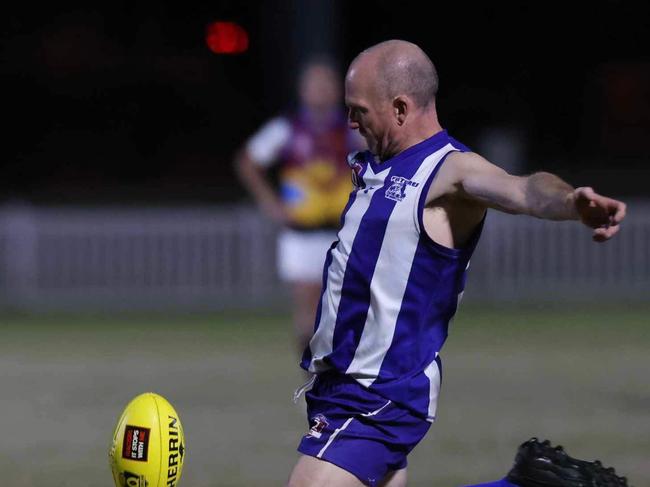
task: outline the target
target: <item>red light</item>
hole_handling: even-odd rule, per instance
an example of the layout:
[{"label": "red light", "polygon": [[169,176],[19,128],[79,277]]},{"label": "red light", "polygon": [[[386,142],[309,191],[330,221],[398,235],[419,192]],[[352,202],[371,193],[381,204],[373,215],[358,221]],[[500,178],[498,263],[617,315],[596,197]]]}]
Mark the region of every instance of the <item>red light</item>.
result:
[{"label": "red light", "polygon": [[208,25],[206,31],[206,43],[210,50],[217,54],[239,54],[244,52],[248,49],[249,41],[248,35],[244,28],[233,22],[216,21]]}]

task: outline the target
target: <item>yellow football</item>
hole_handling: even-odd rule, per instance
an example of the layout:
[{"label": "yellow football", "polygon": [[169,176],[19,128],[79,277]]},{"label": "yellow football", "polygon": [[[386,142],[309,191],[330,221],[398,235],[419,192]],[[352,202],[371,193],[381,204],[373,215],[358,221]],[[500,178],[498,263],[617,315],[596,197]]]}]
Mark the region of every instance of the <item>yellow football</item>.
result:
[{"label": "yellow football", "polygon": [[183,429],[178,415],[170,403],[160,395],[153,393],[144,393],[134,398],[126,407],[117,422],[109,452],[109,459],[116,487],[177,487],[181,476],[185,454],[185,443]]}]

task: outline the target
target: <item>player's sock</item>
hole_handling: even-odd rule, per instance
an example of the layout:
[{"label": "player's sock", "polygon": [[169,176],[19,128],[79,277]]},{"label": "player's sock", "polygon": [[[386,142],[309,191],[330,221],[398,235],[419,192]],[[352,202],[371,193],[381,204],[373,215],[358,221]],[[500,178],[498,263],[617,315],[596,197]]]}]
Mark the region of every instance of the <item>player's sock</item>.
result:
[{"label": "player's sock", "polygon": [[505,479],[503,479],[498,481],[486,483],[479,484],[470,486],[465,486],[468,487],[520,487],[516,484],[512,483]]}]

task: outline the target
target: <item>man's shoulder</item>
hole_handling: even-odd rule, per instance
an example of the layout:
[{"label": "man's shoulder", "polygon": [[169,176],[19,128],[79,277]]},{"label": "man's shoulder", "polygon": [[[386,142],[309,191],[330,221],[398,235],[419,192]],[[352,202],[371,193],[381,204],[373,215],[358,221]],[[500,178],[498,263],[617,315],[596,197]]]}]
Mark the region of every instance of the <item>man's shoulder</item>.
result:
[{"label": "man's shoulder", "polygon": [[465,152],[458,150],[452,150],[447,154],[434,179],[429,190],[427,201],[437,200],[443,196],[452,198],[449,201],[454,201],[458,195],[458,183],[464,179],[483,158],[474,152]]},{"label": "man's shoulder", "polygon": [[452,136],[448,136],[449,143],[454,147],[456,151],[465,153],[468,152],[472,152],[472,149],[468,146],[460,142]]},{"label": "man's shoulder", "polygon": [[459,176],[468,171],[470,171],[472,166],[478,162],[482,157],[472,151],[462,151],[457,149],[453,149],[446,155],[445,160],[439,171],[439,177],[446,177]]}]

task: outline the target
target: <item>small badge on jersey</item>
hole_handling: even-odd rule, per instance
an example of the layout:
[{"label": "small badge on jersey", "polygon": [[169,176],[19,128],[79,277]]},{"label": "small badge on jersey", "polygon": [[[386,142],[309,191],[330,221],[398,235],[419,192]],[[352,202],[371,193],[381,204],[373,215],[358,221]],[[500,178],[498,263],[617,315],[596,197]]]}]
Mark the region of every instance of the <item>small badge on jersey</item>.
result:
[{"label": "small badge on jersey", "polygon": [[385,195],[386,198],[399,202],[403,200],[406,196],[406,188],[410,186],[411,187],[416,187],[420,184],[412,181],[400,176],[391,176],[391,186],[386,190]]},{"label": "small badge on jersey", "polygon": [[363,177],[366,167],[374,162],[378,163],[379,161],[376,156],[369,151],[358,151],[350,153],[347,158],[348,165],[352,168],[352,180],[356,189],[364,189],[367,187]]},{"label": "small badge on jersey", "polygon": [[317,414],[316,416],[312,418],[311,423],[312,425],[306,436],[310,436],[319,439],[322,435],[323,431],[329,424],[325,416],[321,414]]},{"label": "small badge on jersey", "polygon": [[354,187],[361,189],[365,188],[365,184],[362,177],[363,170],[363,166],[361,162],[363,159],[363,153],[360,151],[356,151],[349,154],[347,158],[348,164],[352,170],[352,182]]}]

